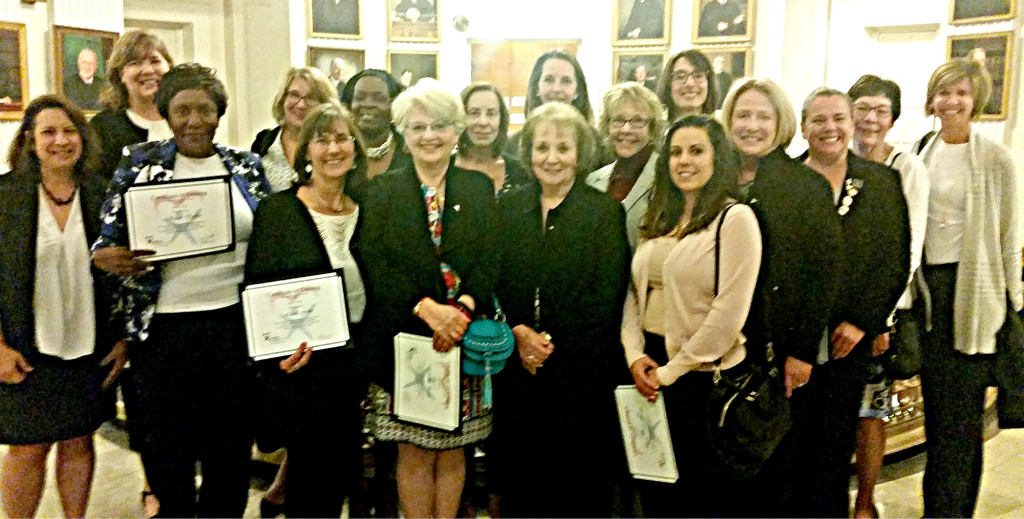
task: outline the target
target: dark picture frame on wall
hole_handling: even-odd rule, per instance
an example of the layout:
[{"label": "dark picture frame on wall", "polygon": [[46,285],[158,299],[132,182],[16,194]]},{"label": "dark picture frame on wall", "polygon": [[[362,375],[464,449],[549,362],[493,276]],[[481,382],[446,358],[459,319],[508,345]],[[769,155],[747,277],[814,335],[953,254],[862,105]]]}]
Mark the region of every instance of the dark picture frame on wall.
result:
[{"label": "dark picture frame on wall", "polygon": [[949,36],[947,42],[947,59],[968,58],[981,62],[989,72],[992,79],[992,92],[978,119],[983,120],[1004,120],[1008,116],[1011,87],[1011,65],[1014,61],[1013,52],[1013,31],[991,33]]},{"label": "dark picture frame on wall", "polygon": [[616,84],[629,81],[634,81],[642,84],[653,92],[656,88],[657,83],[664,67],[665,55],[665,50],[646,50],[633,49],[613,52],[613,72],[612,83]]},{"label": "dark picture frame on wall", "polygon": [[956,25],[991,22],[1005,20],[1012,20],[1016,16],[1018,0],[950,0],[949,24]]},{"label": "dark picture frame on wall", "polygon": [[362,0],[309,0],[307,8],[309,33],[312,37],[351,39],[359,39],[363,37],[362,22]]},{"label": "dark picture frame on wall", "polygon": [[693,44],[714,43],[747,42],[752,41],[755,22],[756,6],[756,0],[693,0]]},{"label": "dark picture frame on wall", "polygon": [[25,107],[29,101],[26,29],[24,24],[0,21],[0,120],[17,120],[21,118]]},{"label": "dark picture frame on wall", "polygon": [[347,81],[356,73],[365,68],[365,51],[360,49],[344,49],[310,46],[307,50],[307,65],[322,70],[341,92]]},{"label": "dark picture frame on wall", "polygon": [[439,0],[386,0],[388,39],[394,42],[440,42],[440,23]]},{"label": "dark picture frame on wall", "polygon": [[119,36],[119,33],[63,26],[54,26],[54,69],[55,91],[69,100],[76,106],[87,113],[94,113],[100,110],[99,96],[108,84],[106,74],[106,65],[115,42]]},{"label": "dark picture frame on wall", "polygon": [[613,45],[667,45],[670,39],[671,19],[671,0],[613,0],[613,28],[612,41]]},{"label": "dark picture frame on wall", "polygon": [[725,97],[734,82],[742,78],[753,76],[752,48],[748,46],[737,46],[731,47],[718,46],[714,47],[700,47],[699,50],[704,53],[712,65],[713,77],[709,79],[710,86],[716,89],[718,102],[716,109],[721,109]]},{"label": "dark picture frame on wall", "polygon": [[405,86],[410,86],[423,77],[430,77],[439,80],[439,52],[433,51],[388,51],[387,56],[388,71]]}]

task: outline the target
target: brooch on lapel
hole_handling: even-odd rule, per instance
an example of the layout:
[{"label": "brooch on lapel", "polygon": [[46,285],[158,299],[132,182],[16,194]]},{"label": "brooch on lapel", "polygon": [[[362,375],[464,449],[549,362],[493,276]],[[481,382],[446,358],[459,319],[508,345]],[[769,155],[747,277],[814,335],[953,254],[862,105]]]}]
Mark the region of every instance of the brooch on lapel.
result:
[{"label": "brooch on lapel", "polygon": [[849,211],[855,198],[863,186],[863,179],[856,179],[846,178],[844,182],[844,189],[845,193],[841,200],[841,204],[838,208],[838,214],[841,216],[845,216]]}]

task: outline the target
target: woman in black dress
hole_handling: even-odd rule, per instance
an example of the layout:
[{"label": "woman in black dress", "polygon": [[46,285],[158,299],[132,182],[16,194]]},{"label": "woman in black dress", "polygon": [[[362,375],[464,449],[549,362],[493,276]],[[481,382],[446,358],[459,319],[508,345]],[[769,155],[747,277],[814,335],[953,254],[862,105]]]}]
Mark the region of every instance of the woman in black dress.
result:
[{"label": "woman in black dress", "polygon": [[518,159],[513,156],[502,152],[507,138],[510,115],[500,91],[494,85],[484,82],[475,82],[466,87],[460,95],[467,115],[467,126],[459,139],[455,165],[470,170],[482,171],[494,181],[495,195],[501,196],[530,181],[531,177],[523,168]]},{"label": "woman in black dress", "polygon": [[608,517],[612,512],[612,484],[616,471],[626,470],[617,428],[613,391],[616,384],[630,379],[622,364],[619,328],[629,275],[629,249],[622,205],[584,182],[576,173],[589,170],[597,146],[589,125],[576,109],[557,101],[537,109],[524,125],[521,159],[530,164],[537,181],[499,200],[501,270],[496,290],[516,337],[517,349],[503,371],[495,377],[495,433],[492,442],[495,489],[501,497],[502,514],[512,517],[542,516],[561,517],[573,516]]},{"label": "woman in black dress", "polygon": [[358,225],[359,207],[344,191],[345,178],[356,168],[365,168],[365,158],[358,143],[359,133],[349,112],[332,100],[312,110],[298,136],[296,153],[299,181],[295,187],[269,197],[256,211],[246,262],[246,283],[257,283],[341,271],[345,285],[351,341],[346,347],[313,353],[303,342],[288,359],[257,361],[259,390],[269,418],[282,433],[284,446],[288,449],[288,493],[283,512],[289,517],[337,517],[359,469],[361,428],[359,402],[365,394],[365,379],[356,368],[353,347],[359,347],[359,325],[367,305],[363,280],[351,242]]},{"label": "woman in black dress", "polygon": [[93,432],[114,414],[113,392],[107,391],[125,363],[125,342],[104,333],[111,306],[109,285],[90,264],[89,245],[99,232],[98,211],[103,198],[104,183],[92,176],[99,164],[97,139],[82,114],[65,100],[44,95],[29,104],[8,158],[12,173],[0,177],[0,239],[5,248],[0,258],[0,395],[0,443],[11,445],[2,468],[3,510],[8,517],[34,517],[42,493],[48,452],[56,444],[56,469],[61,502],[66,517],[85,516],[94,467]]}]

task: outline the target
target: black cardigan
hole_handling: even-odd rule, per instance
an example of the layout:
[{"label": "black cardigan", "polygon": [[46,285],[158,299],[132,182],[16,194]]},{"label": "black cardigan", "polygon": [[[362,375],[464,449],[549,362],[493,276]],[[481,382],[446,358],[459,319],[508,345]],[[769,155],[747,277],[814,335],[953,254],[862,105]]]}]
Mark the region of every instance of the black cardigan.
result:
[{"label": "black cardigan", "polygon": [[762,235],[763,249],[761,266],[754,298],[744,331],[750,346],[755,347],[771,341],[780,360],[789,355],[815,365],[821,339],[829,325],[831,312],[837,293],[840,269],[843,262],[841,230],[829,183],[814,171],[786,155],[780,147],[758,160],[756,175],[743,201],[751,206],[757,217]]},{"label": "black cardigan", "polygon": [[122,157],[123,147],[147,141],[148,131],[135,125],[130,120],[127,115],[126,109],[106,109],[95,115],[90,121],[90,125],[96,132],[100,138],[102,167],[99,172],[105,181],[109,182]]},{"label": "black cardigan", "polygon": [[[620,203],[577,179],[564,200],[549,212],[546,223],[541,223],[540,184],[531,183],[499,199],[501,269],[496,291],[511,327],[522,324],[551,335],[555,350],[536,375],[531,376],[520,366],[515,353],[501,376],[510,387],[528,385],[541,394],[548,391],[562,399],[569,395],[587,396],[587,400],[593,399],[593,391],[610,397],[612,388],[625,376],[620,338],[623,306],[630,277],[630,250],[626,233],[624,209]],[[535,291],[539,290],[540,327],[535,322]]]},{"label": "black cardigan", "polygon": [[[36,241],[39,204],[38,193],[38,180],[30,174],[15,171],[0,177],[0,241],[4,245],[0,257],[0,324],[5,342],[12,348],[25,356],[30,363],[39,355],[35,342],[35,326],[33,304],[36,260]],[[109,326],[115,283],[109,276],[92,266],[93,285],[95,301],[96,342],[94,356],[98,359],[106,355],[116,341],[122,338],[113,334],[114,327]],[[105,183],[93,177],[80,188],[79,193],[88,246],[98,237],[100,224],[99,215],[105,192]]]},{"label": "black cardigan", "polygon": [[[882,164],[866,160],[849,152],[848,157],[847,179],[864,183],[855,196],[847,214],[840,217],[844,247],[840,288],[831,323],[833,327],[844,321],[851,323],[865,332],[864,341],[870,343],[877,335],[886,331],[888,317],[906,287],[910,266],[910,235],[908,211],[898,172]],[[866,353],[870,348],[858,348]],[[840,196],[846,196],[845,189]]]},{"label": "black cardigan", "polygon": [[400,332],[431,336],[432,332],[422,320],[412,314],[413,307],[424,297],[429,297],[442,304],[447,301],[447,289],[440,270],[440,261],[448,263],[461,277],[461,294],[471,295],[476,302],[478,312],[489,313],[495,265],[492,242],[495,234],[492,229],[494,205],[493,182],[482,173],[466,170],[450,164],[446,175],[445,208],[442,219],[443,236],[440,250],[436,252],[429,235],[426,209],[419,180],[410,162],[405,168],[389,171],[375,178],[368,184],[362,206],[364,223],[359,236],[359,244],[371,288],[369,300],[370,318],[366,323],[367,343],[365,363],[372,380],[386,389],[393,387],[393,337]]}]

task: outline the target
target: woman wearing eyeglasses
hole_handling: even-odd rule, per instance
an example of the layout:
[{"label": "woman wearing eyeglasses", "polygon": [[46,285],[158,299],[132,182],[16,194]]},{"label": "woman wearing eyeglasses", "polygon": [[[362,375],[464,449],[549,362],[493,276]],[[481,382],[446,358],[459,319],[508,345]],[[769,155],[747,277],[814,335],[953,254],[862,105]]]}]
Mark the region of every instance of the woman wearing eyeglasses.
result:
[{"label": "woman wearing eyeglasses", "polygon": [[608,194],[623,204],[626,214],[627,234],[631,248],[635,248],[639,225],[647,208],[649,195],[655,178],[655,166],[658,156],[655,150],[654,140],[663,134],[666,123],[665,111],[655,94],[639,83],[628,82],[613,86],[603,98],[603,109],[598,122],[599,132],[616,156],[616,161],[593,172],[586,179],[587,184]]},{"label": "woman wearing eyeglasses", "polygon": [[715,88],[709,87],[713,74],[712,66],[706,56],[700,50],[690,49],[676,54],[669,58],[661,75],[656,93],[661,101],[668,110],[668,120],[672,121],[685,115],[704,114],[714,114],[718,96]]},{"label": "woman wearing eyeglasses", "polygon": [[293,168],[301,127],[307,114],[322,103],[338,99],[337,89],[327,76],[317,69],[310,67],[294,67],[289,70],[281,87],[274,100],[272,113],[279,126],[259,131],[250,150],[260,156],[273,193],[289,189],[298,177]]}]

